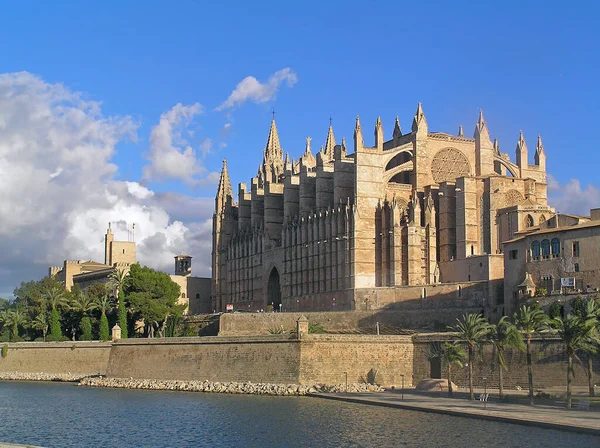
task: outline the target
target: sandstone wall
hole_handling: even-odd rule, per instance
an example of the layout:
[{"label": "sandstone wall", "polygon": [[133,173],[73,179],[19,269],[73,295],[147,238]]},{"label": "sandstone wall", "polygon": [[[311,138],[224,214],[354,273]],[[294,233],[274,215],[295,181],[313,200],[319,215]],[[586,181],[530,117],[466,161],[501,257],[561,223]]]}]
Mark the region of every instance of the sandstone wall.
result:
[{"label": "sandstone wall", "polygon": [[[567,358],[564,352],[564,346],[556,337],[545,337],[544,339],[538,338],[532,342],[532,350],[534,387],[566,386],[566,377]],[[430,377],[430,361],[428,360],[429,344],[434,341],[449,340],[449,336],[441,334],[431,334],[414,336],[414,363],[413,380],[416,385],[422,379]],[[504,372],[504,387],[513,389],[518,386],[524,389],[528,388],[526,353],[515,350],[508,350],[505,355],[509,370]],[[480,357],[474,362],[474,384],[478,387],[484,387],[484,376],[488,387],[498,388],[498,365],[495,361],[492,346],[486,345]],[[582,363],[574,361],[575,374],[573,385],[580,386],[588,386],[586,373],[587,359],[583,354],[581,358]],[[460,387],[468,386],[468,368],[456,368],[452,370],[453,382]],[[596,357],[594,364],[594,375],[600,375],[600,360]],[[447,367],[445,364],[442,368],[442,377],[447,378]]]},{"label": "sandstone wall", "polygon": [[9,372],[63,374],[68,373],[90,375],[105,374],[108,363],[111,346],[111,342],[72,342],[40,343],[28,342],[26,343],[9,343],[6,358],[0,358],[0,372]]},{"label": "sandstone wall", "polygon": [[297,383],[299,374],[300,356],[299,342],[288,335],[270,335],[266,337],[225,338],[219,337],[151,339],[134,339],[122,340],[114,343],[108,366],[107,376],[121,378],[159,379],[172,380],[243,381],[275,383]]},{"label": "sandstone wall", "polygon": [[405,385],[409,385],[412,379],[413,353],[413,346],[410,336],[368,336],[338,335],[309,335],[301,340],[300,384],[324,383],[329,384],[344,384],[347,376],[348,383],[375,382],[383,386],[402,385],[402,375],[405,375]]},{"label": "sandstone wall", "polygon": [[310,323],[319,323],[327,332],[334,333],[375,334],[378,321],[382,333],[394,331],[396,334],[398,329],[416,329],[445,330],[448,325],[455,325],[456,319],[467,313],[481,311],[481,307],[466,307],[441,308],[430,307],[399,311],[395,310],[324,312],[312,312],[302,313],[298,312],[270,313],[243,313],[223,314],[220,319],[219,336],[226,336],[265,335],[269,334],[269,330],[276,330],[282,328],[287,331],[295,329],[297,319],[302,315],[306,316]]}]

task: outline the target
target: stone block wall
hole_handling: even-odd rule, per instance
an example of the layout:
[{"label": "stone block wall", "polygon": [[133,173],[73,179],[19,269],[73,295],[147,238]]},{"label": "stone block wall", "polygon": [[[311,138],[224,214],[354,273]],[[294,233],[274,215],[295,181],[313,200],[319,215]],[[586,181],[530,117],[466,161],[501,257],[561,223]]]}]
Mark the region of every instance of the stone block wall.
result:
[{"label": "stone block wall", "polygon": [[267,337],[224,338],[220,337],[152,339],[134,339],[122,340],[114,343],[107,369],[107,376],[120,378],[157,379],[172,380],[245,381],[271,383],[297,383],[299,374],[300,356],[299,342],[288,335],[271,335]]},{"label": "stone block wall", "polygon": [[42,373],[57,374],[73,374],[92,375],[105,374],[111,347],[111,342],[67,342],[45,343],[28,342],[24,343],[9,343],[6,358],[0,358],[0,372]]},{"label": "stone block wall", "polygon": [[300,384],[313,384],[319,382],[330,384],[345,384],[347,374],[348,383],[374,382],[383,386],[402,385],[402,375],[405,375],[405,385],[409,385],[412,380],[413,346],[410,336],[309,335],[301,340]]}]

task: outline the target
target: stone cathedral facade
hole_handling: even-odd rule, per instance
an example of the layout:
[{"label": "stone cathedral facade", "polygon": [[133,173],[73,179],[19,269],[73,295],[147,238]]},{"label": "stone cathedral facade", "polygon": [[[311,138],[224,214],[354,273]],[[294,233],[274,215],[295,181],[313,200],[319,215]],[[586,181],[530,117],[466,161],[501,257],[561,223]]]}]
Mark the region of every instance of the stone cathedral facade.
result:
[{"label": "stone cathedral facade", "polygon": [[503,312],[503,265],[502,242],[510,239],[518,232],[542,222],[555,213],[547,204],[546,157],[541,137],[537,140],[533,164],[529,164],[529,151],[522,132],[517,139],[515,163],[490,137],[487,124],[481,111],[472,138],[463,135],[462,125],[456,135],[431,131],[420,103],[413,118],[411,132],[403,133],[397,117],[391,139],[385,140],[382,119],[376,119],[373,146],[365,146],[360,119],[356,119],[353,148],[349,150],[344,139],[338,145],[331,124],[323,147],[313,156],[310,137],[306,139],[305,152],[296,160],[283,152],[273,118],[262,160],[250,186],[239,183],[236,202],[225,160],[216,197],[213,224],[212,283],[213,310],[224,311],[228,303],[239,309],[326,310],[410,309],[416,307],[432,307],[441,312],[446,309],[482,309],[487,315],[500,316]]}]

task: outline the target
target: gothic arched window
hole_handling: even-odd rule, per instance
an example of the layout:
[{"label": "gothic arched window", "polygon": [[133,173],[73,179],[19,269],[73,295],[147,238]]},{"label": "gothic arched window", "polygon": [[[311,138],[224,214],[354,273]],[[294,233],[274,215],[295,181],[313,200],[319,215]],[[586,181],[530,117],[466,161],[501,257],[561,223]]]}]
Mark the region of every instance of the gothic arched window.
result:
[{"label": "gothic arched window", "polygon": [[555,258],[559,256],[560,254],[560,242],[558,238],[554,238],[551,240],[552,258]]},{"label": "gothic arched window", "polygon": [[548,239],[544,239],[543,241],[542,239],[541,246],[542,256],[545,260],[546,259],[550,257],[550,242]]},{"label": "gothic arched window", "polygon": [[526,228],[533,227],[534,225],[534,220],[532,216],[531,215],[527,215],[525,222],[525,226]]},{"label": "gothic arched window", "polygon": [[534,241],[531,245],[531,254],[533,259],[535,260],[539,260],[540,256],[540,242],[538,241]]}]

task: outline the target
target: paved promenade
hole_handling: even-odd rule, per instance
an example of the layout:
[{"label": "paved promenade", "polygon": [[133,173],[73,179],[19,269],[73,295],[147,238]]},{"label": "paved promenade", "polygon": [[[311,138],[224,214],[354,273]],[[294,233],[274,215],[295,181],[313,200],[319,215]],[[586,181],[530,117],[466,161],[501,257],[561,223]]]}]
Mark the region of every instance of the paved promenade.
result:
[{"label": "paved promenade", "polygon": [[308,394],[314,397],[383,406],[451,415],[512,423],[592,434],[600,436],[600,412],[596,411],[576,409],[569,410],[555,406],[539,405],[532,407],[520,404],[500,403],[496,401],[488,402],[484,407],[484,402],[461,399],[452,399],[409,392],[404,394],[404,400],[398,391],[393,392],[348,394],[336,394],[328,393]]}]

